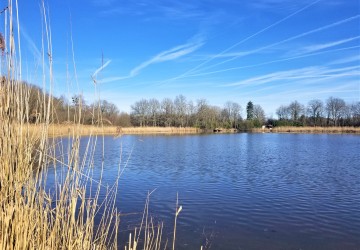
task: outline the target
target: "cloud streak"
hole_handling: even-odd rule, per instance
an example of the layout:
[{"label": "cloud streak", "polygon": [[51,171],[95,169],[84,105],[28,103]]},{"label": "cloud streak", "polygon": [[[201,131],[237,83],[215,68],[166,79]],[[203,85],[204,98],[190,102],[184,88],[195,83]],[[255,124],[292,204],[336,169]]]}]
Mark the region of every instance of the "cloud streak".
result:
[{"label": "cloud streak", "polygon": [[276,63],[290,61],[303,58],[326,54],[336,52],[348,50],[352,50],[360,48],[360,46],[352,46],[348,47],[317,52],[295,56],[279,59],[256,64],[243,66],[233,67],[228,68],[214,71],[208,71],[208,72],[192,74],[185,77],[196,77],[209,75],[227,72],[230,71],[242,69],[249,68],[257,67],[271,64]]},{"label": "cloud streak", "polygon": [[[202,1],[174,1],[170,2],[165,0],[159,0],[155,2],[143,0],[135,1],[129,0],[121,1],[121,4],[116,4],[116,1],[112,0],[105,0],[107,4],[103,4],[101,0],[94,0],[93,5],[105,7],[99,12],[101,16],[118,15],[122,15],[137,16],[147,21],[152,20],[161,19],[172,20],[199,19],[206,18],[206,13],[204,10]],[[114,2],[114,4],[107,3],[108,2]]]},{"label": "cloud streak", "polygon": [[233,83],[225,84],[221,86],[230,87],[250,85],[255,86],[264,84],[268,83],[272,83],[280,81],[284,81],[298,79],[298,80],[303,79],[309,79],[316,78],[320,79],[327,78],[334,78],[345,77],[360,76],[360,66],[354,66],[341,68],[337,68],[333,69],[333,68],[315,66],[313,67],[309,67],[298,69],[282,71],[272,73],[254,77]]},{"label": "cloud streak", "polygon": [[42,58],[41,54],[42,55],[41,51],[40,51],[33,40],[29,35],[24,28],[25,27],[22,27],[21,32],[22,35],[25,39],[28,45],[30,50],[35,57],[36,58],[40,60]]},{"label": "cloud streak", "polygon": [[92,76],[92,77],[94,80],[97,76],[99,72],[100,72],[108,66],[111,62],[111,60],[108,60],[106,63],[94,71],[94,72]]},{"label": "cloud streak", "polygon": [[[207,70],[226,63],[232,61],[241,57],[253,54],[269,49],[287,42],[320,32],[330,28],[332,28],[359,18],[360,15],[356,15],[327,25],[305,32],[271,44],[261,47],[257,49],[244,52],[240,52],[233,54],[226,55],[228,54],[220,54],[216,57],[226,56],[230,56],[235,55],[231,58],[223,61],[212,65],[203,69],[203,70]],[[319,44],[312,46],[307,47],[303,49],[303,51],[293,54],[293,56],[298,55],[314,52],[324,49],[332,47],[348,42],[355,40],[360,38],[360,36],[356,36],[356,37],[345,39],[331,43],[323,44]],[[194,72],[200,72],[199,70]]]},{"label": "cloud streak", "polygon": [[110,82],[123,80],[135,77],[141,73],[145,69],[149,67],[154,64],[156,64],[168,61],[172,61],[189,54],[197,50],[204,45],[203,39],[198,36],[186,43],[172,48],[164,51],[156,55],[148,60],[143,62],[131,70],[129,74],[125,76],[107,78],[102,80],[101,83],[106,83]]},{"label": "cloud streak", "polygon": [[247,37],[243,39],[229,47],[219,53],[214,57],[212,57],[207,60],[206,60],[193,68],[178,76],[163,82],[164,83],[168,81],[171,81],[182,78],[193,72],[196,72],[196,70],[210,62],[214,60],[215,58],[224,54],[243,43],[273,28],[286,21],[292,17],[295,16],[309,8],[321,1],[322,0],[315,0],[309,4],[295,11],[283,18],[262,29]]},{"label": "cloud streak", "polygon": [[336,60],[330,63],[331,64],[343,64],[355,62],[360,62],[360,54],[357,55],[348,57]]},{"label": "cloud streak", "polygon": [[160,53],[154,57],[149,60],[142,63],[138,66],[133,69],[130,73],[130,76],[135,76],[139,74],[141,70],[153,64],[167,61],[171,61],[191,53],[200,48],[203,44],[202,42],[198,43],[189,43],[175,47],[169,50]]},{"label": "cloud streak", "polygon": [[314,52],[325,49],[333,47],[340,45],[356,40],[360,38],[360,36],[356,36],[354,37],[353,37],[336,41],[328,42],[329,43],[316,44],[308,46],[302,48],[297,52],[293,55],[300,54],[305,54]]}]

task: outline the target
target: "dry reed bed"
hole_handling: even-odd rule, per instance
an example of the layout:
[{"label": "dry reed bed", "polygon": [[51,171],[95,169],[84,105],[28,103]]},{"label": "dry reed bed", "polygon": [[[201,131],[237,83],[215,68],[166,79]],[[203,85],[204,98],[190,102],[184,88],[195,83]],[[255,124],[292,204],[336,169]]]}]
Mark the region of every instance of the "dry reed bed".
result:
[{"label": "dry reed bed", "polygon": [[[48,127],[48,136],[51,137],[74,136],[75,135],[79,136],[98,135],[113,135],[115,136],[127,134],[164,134],[168,135],[191,134],[195,134],[204,133],[201,129],[189,127],[181,127],[183,128],[175,127],[125,127],[107,126],[77,125],[71,124],[73,125],[64,124],[66,125],[53,124]],[[264,132],[283,133],[305,133],[322,134],[320,133],[329,134],[360,134],[360,127],[293,127],[288,126],[284,127],[275,127],[271,129],[254,128],[250,131],[260,133]],[[33,137],[39,137],[42,127],[39,123],[38,125],[29,125],[29,130]],[[222,133],[234,133],[234,130],[222,130]]]},{"label": "dry reed bed", "polygon": [[[49,139],[49,122],[53,115],[52,100],[42,95],[38,95],[38,99],[34,108],[29,106],[30,91],[29,87],[22,83],[21,75],[20,31],[18,12],[18,1],[9,0],[5,9],[6,14],[2,15],[7,31],[1,39],[1,48],[5,56],[1,56],[1,65],[6,68],[1,68],[0,93],[0,249],[118,249],[117,241],[118,227],[120,218],[115,205],[117,181],[111,186],[101,204],[98,201],[100,193],[104,188],[100,180],[93,184],[84,181],[84,177],[93,180],[85,163],[80,161],[78,139],[63,152],[68,153],[68,157],[55,158],[55,145]],[[47,11],[42,1],[44,35],[43,40],[42,57],[47,58],[48,67],[50,72],[44,73],[43,86],[52,86],[52,53]],[[51,194],[46,184],[47,176],[47,170],[49,166],[67,169],[65,175],[61,181],[55,177],[54,189]],[[28,122],[32,111],[39,115],[40,123],[35,134]],[[96,146],[91,144],[85,153],[84,158],[91,160],[93,156],[92,152]],[[98,214],[101,221],[95,225],[95,218]],[[88,191],[90,184],[94,191],[89,195]],[[99,209],[103,209],[103,214],[99,216]],[[79,137],[74,133],[74,140]]]},{"label": "dry reed bed", "polygon": [[[194,134],[202,132],[198,128],[184,127],[129,127],[124,128],[113,126],[103,126],[81,125],[63,125],[51,124],[48,131],[50,137],[57,137],[73,135],[87,136],[88,135],[112,135],[135,134]],[[41,129],[41,125],[30,125],[29,127],[32,134],[38,134]]]},{"label": "dry reed bed", "polygon": [[126,128],[122,128],[122,133],[127,134],[191,134],[200,133],[201,131],[200,129],[191,127],[128,127]]},{"label": "dry reed bed", "polygon": [[286,126],[282,127],[275,127],[270,130],[271,129],[263,129],[259,128],[257,129],[253,129],[252,132],[264,132],[285,133],[299,133],[326,134],[360,134],[360,127],[295,127]]},{"label": "dry reed bed", "polygon": [[[5,68],[1,68],[0,89],[0,249],[119,249],[118,230],[120,215],[116,207],[117,190],[119,182],[121,159],[118,168],[117,179],[112,183],[102,183],[102,178],[93,179],[92,169],[97,148],[96,140],[88,140],[85,150],[80,158],[80,142],[79,137],[83,135],[110,134],[122,133],[121,129],[114,127],[94,127],[80,125],[81,115],[81,104],[75,111],[75,116],[67,119],[74,121],[75,125],[51,125],[50,121],[55,117],[52,99],[39,94],[35,107],[29,106],[30,88],[21,82],[21,66],[20,37],[16,37],[15,32],[20,35],[20,26],[13,23],[18,23],[18,1],[8,0],[8,7],[4,9],[7,15],[3,15],[7,32],[3,36],[0,32],[0,47],[6,55],[0,59]],[[147,199],[141,224],[132,239],[130,235],[127,249],[132,250],[139,248],[146,250],[156,250],[165,249],[162,237],[162,226],[156,231],[155,224],[149,215]],[[43,75],[43,86],[49,86],[49,97],[52,93],[52,50],[48,11],[43,0],[41,6],[43,18],[42,57],[47,59],[48,72]],[[47,183],[48,168],[62,169],[61,175],[55,174],[50,193]],[[73,139],[67,146],[48,137],[68,135]],[[34,125],[29,124],[30,114],[38,114],[38,124]],[[94,114],[94,120],[101,120],[101,115]],[[180,211],[176,206],[175,222]],[[189,131],[185,129],[176,130],[180,133]],[[131,130],[142,134],[141,129]],[[104,159],[105,150],[100,148]],[[100,167],[102,172],[104,167],[102,161]],[[173,242],[175,241],[175,230]]]}]

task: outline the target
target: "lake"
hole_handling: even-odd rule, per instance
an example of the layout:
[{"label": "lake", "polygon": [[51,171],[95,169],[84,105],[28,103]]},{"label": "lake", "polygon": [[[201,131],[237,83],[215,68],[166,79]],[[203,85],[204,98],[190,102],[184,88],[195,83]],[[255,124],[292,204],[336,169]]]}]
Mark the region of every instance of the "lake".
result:
[{"label": "lake", "polygon": [[[150,197],[150,212],[156,221],[164,221],[164,235],[171,243],[177,192],[183,209],[178,217],[176,245],[176,249],[200,249],[201,245],[211,245],[211,249],[360,249],[360,135],[276,134],[270,133],[260,134],[242,133],[240,134],[220,134],[169,136],[144,136],[126,135],[118,138],[110,137],[99,137],[95,154],[94,169],[95,177],[101,168],[101,160],[102,142],[105,149],[103,183],[113,184],[116,179],[119,165],[122,172],[119,184],[117,206],[124,215],[120,222],[121,239],[127,236],[135,226],[139,226],[147,193],[154,190]],[[83,150],[89,138],[82,137],[81,143]],[[49,171],[50,175],[49,180],[50,185],[53,171]],[[65,146],[68,140],[62,139]]]}]

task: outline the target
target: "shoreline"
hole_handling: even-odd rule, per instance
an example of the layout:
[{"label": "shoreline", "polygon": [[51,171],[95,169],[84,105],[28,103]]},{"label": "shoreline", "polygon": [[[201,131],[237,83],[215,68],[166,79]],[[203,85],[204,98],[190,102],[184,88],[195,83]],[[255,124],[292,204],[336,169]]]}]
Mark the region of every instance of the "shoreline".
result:
[{"label": "shoreline", "polygon": [[[75,135],[85,136],[92,135],[111,135],[115,136],[128,135],[175,135],[198,134],[219,134],[242,133],[280,133],[303,134],[360,134],[360,127],[275,127],[271,129],[254,128],[249,130],[238,131],[233,129],[220,129],[216,132],[213,130],[207,130],[190,127],[127,127],[105,126],[101,127],[89,125],[72,125],[54,124],[49,126],[48,133],[49,137],[61,137]],[[41,124],[37,125],[30,125],[30,131],[33,133],[40,132]]]},{"label": "shoreline", "polygon": [[308,127],[310,126],[304,127],[293,127],[286,126],[282,127],[274,127],[271,129],[254,128],[251,132],[260,133],[278,133],[299,134],[350,134],[355,135],[355,134],[359,135],[360,133],[360,127]]},{"label": "shoreline", "polygon": [[[107,126],[99,127],[101,126],[83,125],[49,125],[49,137],[61,137],[75,135],[85,136],[94,135],[110,135],[114,136],[131,135],[176,135],[195,134],[199,134],[203,133],[201,129],[189,127],[133,127],[127,127]],[[31,130],[36,131],[36,125],[32,125]]]}]

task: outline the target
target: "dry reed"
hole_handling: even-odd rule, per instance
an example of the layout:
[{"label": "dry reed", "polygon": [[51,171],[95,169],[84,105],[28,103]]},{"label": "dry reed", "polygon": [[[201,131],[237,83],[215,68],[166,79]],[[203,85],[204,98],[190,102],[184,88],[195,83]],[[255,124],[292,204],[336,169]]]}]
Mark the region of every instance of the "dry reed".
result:
[{"label": "dry reed", "polygon": [[[35,134],[29,123],[30,110],[29,105],[29,87],[21,83],[21,63],[16,60],[20,58],[20,45],[16,46],[16,33],[19,41],[20,27],[14,27],[14,21],[17,16],[17,4],[13,7],[13,1],[9,0],[5,22],[9,25],[2,44],[7,56],[2,58],[2,70],[5,74],[0,81],[0,226],[0,245],[2,249],[117,249],[117,230],[119,222],[119,215],[115,207],[117,183],[113,184],[107,191],[107,195],[102,203],[98,203],[99,195],[103,188],[101,180],[93,180],[86,166],[87,160],[80,161],[79,148],[79,138],[80,134],[75,131],[71,136],[73,143],[61,153],[67,156],[59,159],[55,154],[55,143],[62,142],[49,139],[50,129],[50,119],[53,115],[52,100],[43,96],[39,96],[35,112],[40,114]],[[50,72],[44,73],[44,86],[52,86],[51,36],[47,18],[47,12],[43,3],[44,26],[46,30],[44,40],[47,47],[42,50],[48,61]],[[60,180],[55,175],[55,186],[48,187],[46,182],[48,168],[59,169],[64,169],[64,178]],[[90,160],[96,145],[89,143],[83,157]],[[95,192],[89,194],[89,186],[92,182],[97,184],[91,187]],[[99,223],[95,224],[95,217],[99,217]],[[98,214],[102,210],[102,217]]]},{"label": "dry reed", "polygon": [[[16,34],[21,34],[19,25],[16,33],[13,20],[17,19],[17,0],[14,8],[12,0],[9,0],[5,23],[9,25],[8,31],[1,41],[0,48],[6,52],[6,58],[2,58],[1,64],[6,74],[0,80],[0,249],[118,249],[118,229],[121,215],[117,212],[116,203],[118,182],[120,175],[120,166],[117,180],[109,186],[102,183],[103,160],[100,164],[101,171],[100,178],[94,179],[89,165],[93,167],[94,161],[94,153],[97,148],[97,135],[120,135],[124,133],[194,133],[198,130],[191,128],[125,128],[97,126],[85,126],[80,124],[82,115],[80,106],[75,116],[70,119],[74,122],[70,125],[51,123],[55,115],[52,100],[44,95],[38,95],[36,110],[29,110],[30,87],[21,83],[21,62],[17,62],[15,58],[20,58],[20,43],[16,48]],[[128,248],[134,250],[139,248],[139,241],[145,241],[141,249],[148,250],[166,249],[168,243],[162,239],[163,223],[156,226],[149,214],[149,194],[145,207],[143,221],[133,238],[129,237]],[[49,86],[51,97],[52,79],[51,31],[44,2],[42,2],[44,29],[43,43],[47,47],[42,49],[43,57],[48,59],[47,63],[49,70],[43,77],[43,86]],[[85,150],[80,157],[80,139],[81,135],[90,135],[88,142],[83,146]],[[53,186],[48,186],[47,181],[49,169],[55,171]],[[33,111],[40,116],[35,124],[29,125],[30,115]],[[63,145],[61,136],[67,136],[70,142]],[[101,120],[101,114],[97,114],[96,120]],[[100,201],[100,193],[106,196]],[[102,147],[103,157],[105,151]]]},{"label": "dry reed", "polygon": [[[84,125],[76,124],[50,124],[49,126],[48,133],[50,137],[73,136],[71,135],[77,134],[82,136],[91,135],[114,135],[114,136],[126,134],[194,134],[199,133],[202,131],[196,128],[186,127],[127,127],[105,126]],[[39,134],[41,130],[41,126],[32,124],[28,126],[31,133],[35,135]]]},{"label": "dry reed", "polygon": [[271,129],[267,129],[267,128],[264,129],[260,128],[252,129],[252,132],[264,132],[285,133],[308,133],[319,134],[323,133],[330,134],[360,134],[360,127],[298,127],[285,126],[281,127],[275,127]]}]

